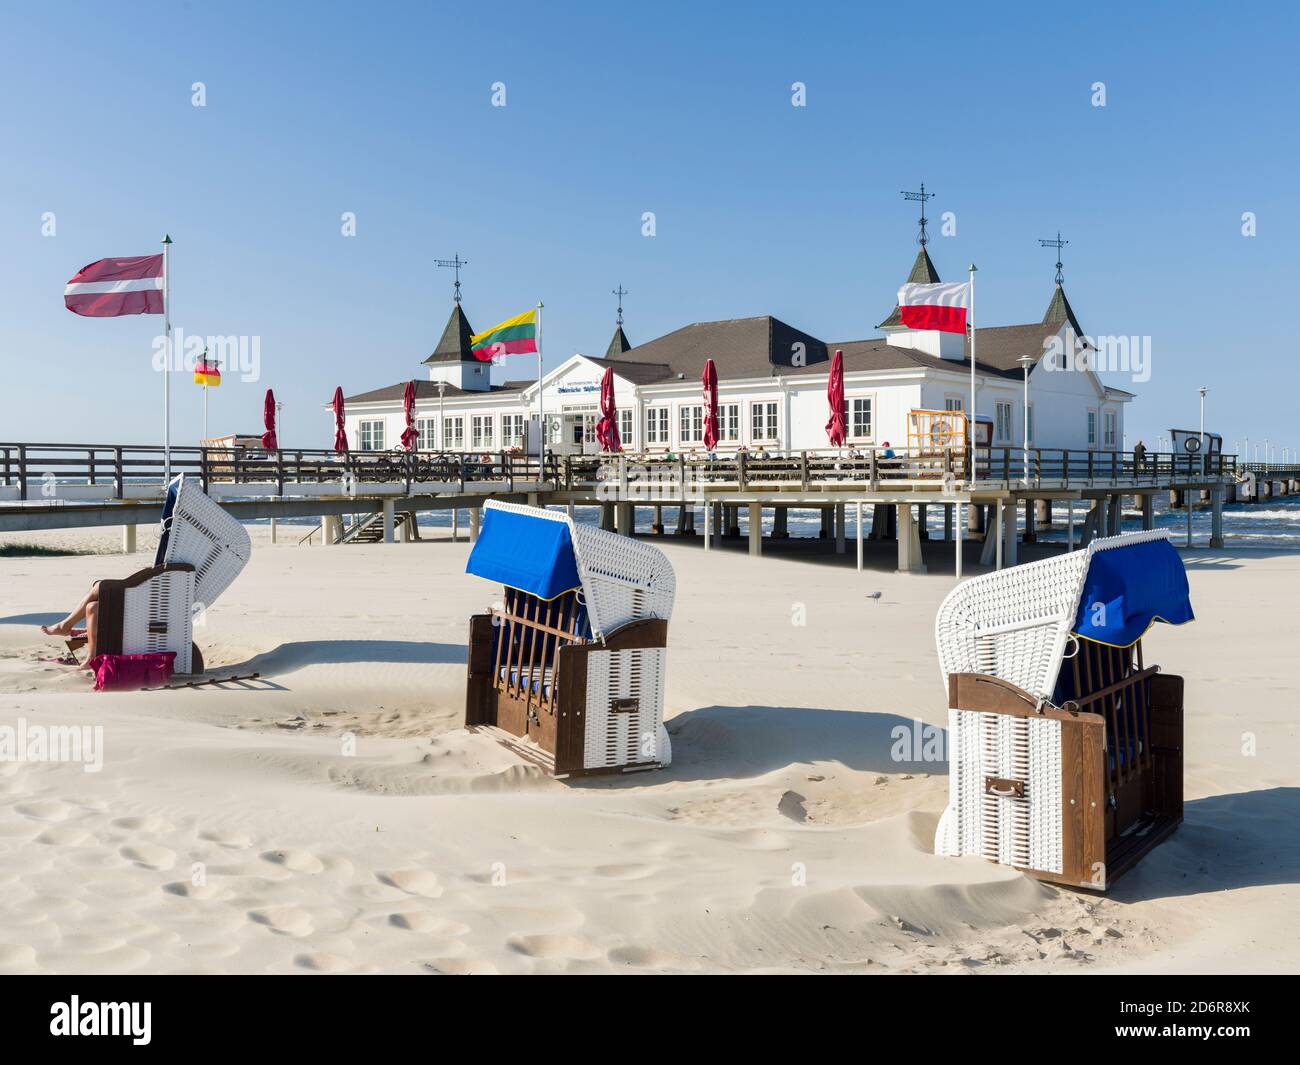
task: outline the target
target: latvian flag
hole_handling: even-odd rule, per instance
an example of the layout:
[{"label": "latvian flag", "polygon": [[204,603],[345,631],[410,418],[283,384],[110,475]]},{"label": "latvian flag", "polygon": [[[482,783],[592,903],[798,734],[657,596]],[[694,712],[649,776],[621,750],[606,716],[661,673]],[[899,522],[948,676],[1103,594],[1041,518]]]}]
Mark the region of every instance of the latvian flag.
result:
[{"label": "latvian flag", "polygon": [[536,352],[536,329],[537,311],[535,309],[506,320],[491,329],[471,337],[471,350],[478,359],[485,362],[508,355],[521,353]]},{"label": "latvian flag", "polygon": [[164,258],[162,254],[146,256],[101,259],[82,268],[65,286],[65,306],[72,312],[83,316],[100,317],[163,313]]},{"label": "latvian flag", "polygon": [[970,293],[969,282],[930,284],[904,284],[898,292],[898,303],[902,324],[912,329],[938,331],[965,334]]},{"label": "latvian flag", "polygon": [[206,354],[195,363],[193,379],[194,383],[210,387],[220,386],[221,381],[220,370],[217,361],[207,359]]}]

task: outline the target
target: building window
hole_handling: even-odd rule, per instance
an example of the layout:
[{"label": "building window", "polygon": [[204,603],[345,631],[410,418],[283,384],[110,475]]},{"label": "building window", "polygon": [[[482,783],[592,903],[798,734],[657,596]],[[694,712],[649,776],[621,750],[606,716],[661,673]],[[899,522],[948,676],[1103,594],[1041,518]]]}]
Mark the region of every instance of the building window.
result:
[{"label": "building window", "polygon": [[420,418],[416,420],[417,440],[417,450],[424,451],[431,451],[436,449],[436,420],[432,418]]},{"label": "building window", "polygon": [[1031,443],[1035,441],[1035,430],[1034,407],[1031,403],[1027,408],[1027,438]]},{"label": "building window", "polygon": [[444,423],[444,436],[443,449],[450,451],[464,451],[464,420],[461,416],[447,418]]},{"label": "building window", "polygon": [[958,396],[945,396],[945,410],[950,411],[960,411],[964,410],[963,399]]},{"label": "building window", "polygon": [[520,414],[508,414],[502,416],[502,447],[507,448],[522,448],[524,444],[524,416]]},{"label": "building window", "polygon": [[620,440],[624,448],[634,447],[632,438],[633,424],[632,412],[630,408],[623,408],[618,411],[618,423]]},{"label": "building window", "polygon": [[741,440],[740,425],[740,404],[736,403],[719,404],[718,411],[718,436],[720,442],[730,442],[737,443]]},{"label": "building window", "polygon": [[1107,448],[1115,448],[1117,443],[1117,418],[1115,412],[1106,412],[1104,416],[1104,446]]},{"label": "building window", "polygon": [[999,401],[995,405],[995,411],[996,417],[995,422],[996,440],[1001,443],[1007,443],[1011,441],[1012,435],[1012,403]]},{"label": "building window", "polygon": [[1095,447],[1097,442],[1097,413],[1094,409],[1087,412],[1087,443],[1089,447]]},{"label": "building window", "polygon": [[385,423],[381,420],[364,420],[359,423],[359,442],[361,451],[380,451],[385,449],[384,434]]},{"label": "building window", "polygon": [[872,397],[854,397],[849,400],[849,433],[852,438],[862,440],[870,439],[873,434],[873,402]]},{"label": "building window", "polygon": [[492,415],[474,415],[471,419],[471,445],[474,450],[492,449],[494,445],[494,419]]},{"label": "building window", "polygon": [[703,405],[692,405],[679,407],[679,438],[681,445],[701,443],[703,439]]},{"label": "building window", "polygon": [[667,445],[669,437],[669,412],[667,407],[660,407],[646,409],[646,445],[656,444]]},{"label": "building window", "polygon": [[775,441],[778,437],[778,402],[756,402],[751,405],[751,422],[752,440],[756,442]]}]

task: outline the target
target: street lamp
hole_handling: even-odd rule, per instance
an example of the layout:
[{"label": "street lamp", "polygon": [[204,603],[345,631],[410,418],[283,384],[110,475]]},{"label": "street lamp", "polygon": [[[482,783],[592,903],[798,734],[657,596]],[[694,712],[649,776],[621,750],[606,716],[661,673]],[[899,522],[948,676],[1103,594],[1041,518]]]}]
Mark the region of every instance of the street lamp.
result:
[{"label": "street lamp", "polygon": [[1199,450],[1201,470],[1203,475],[1206,468],[1205,443],[1205,398],[1208,391],[1208,387],[1202,386],[1198,389],[1200,397],[1200,425]]},{"label": "street lamp", "polygon": [[1035,362],[1035,358],[1027,353],[1018,358],[1018,363],[1023,367],[1023,378],[1024,384],[1022,428],[1023,450],[1023,466],[1022,483],[1027,487],[1029,483],[1029,442],[1030,436],[1029,421],[1030,417],[1029,396],[1029,374]]}]

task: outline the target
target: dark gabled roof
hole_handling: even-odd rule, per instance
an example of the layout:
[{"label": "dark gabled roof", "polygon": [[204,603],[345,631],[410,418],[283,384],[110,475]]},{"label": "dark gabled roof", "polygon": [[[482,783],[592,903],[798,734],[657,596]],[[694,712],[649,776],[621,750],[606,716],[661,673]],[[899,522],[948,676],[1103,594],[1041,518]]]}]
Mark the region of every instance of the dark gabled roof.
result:
[{"label": "dark gabled roof", "polygon": [[441,338],[431,355],[424,360],[424,364],[466,361],[477,361],[470,348],[470,342],[473,331],[459,303],[455,303]]},{"label": "dark gabled roof", "polygon": [[[911,284],[933,284],[940,283],[940,278],[934,265],[924,245],[921,245],[911,270],[904,283]],[[879,328],[888,328],[901,325],[901,315],[897,304],[891,314],[876,327]]]},{"label": "dark gabled roof", "polygon": [[615,331],[605,354],[605,359],[615,359],[632,348],[621,325],[618,325]]},{"label": "dark gabled roof", "polygon": [[617,360],[610,360],[617,372],[630,363],[654,363],[666,368],[669,376],[698,378],[707,359],[713,358],[720,379],[768,376],[816,366],[829,360],[827,345],[822,341],[769,315],[750,318],[694,323],[639,346],[632,348]]},{"label": "dark gabled roof", "polygon": [[601,369],[612,368],[616,374],[635,384],[644,384],[657,382],[672,377],[674,372],[667,364],[585,356],[581,356]]},{"label": "dark gabled roof", "polygon": [[1064,292],[1062,284],[1058,283],[1043,319],[1043,324],[1059,326],[1068,322],[1077,336],[1084,336],[1083,331]]},{"label": "dark gabled roof", "polygon": [[[485,390],[467,390],[449,384],[445,386],[445,397],[475,396],[505,393],[518,392],[536,382],[526,380],[509,382],[492,386]],[[364,402],[402,401],[407,381],[359,394],[345,397],[345,403]],[[416,379],[416,402],[423,399],[436,398],[440,395],[437,381]]]}]

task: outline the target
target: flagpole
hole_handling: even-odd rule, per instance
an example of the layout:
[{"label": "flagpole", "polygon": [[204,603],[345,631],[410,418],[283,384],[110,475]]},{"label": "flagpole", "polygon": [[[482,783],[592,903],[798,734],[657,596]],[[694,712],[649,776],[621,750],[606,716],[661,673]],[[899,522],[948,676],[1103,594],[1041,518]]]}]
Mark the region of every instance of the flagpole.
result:
[{"label": "flagpole", "polygon": [[973,487],[976,477],[976,433],[975,429],[976,417],[976,341],[975,314],[975,275],[978,270],[973,261],[969,266],[970,302],[970,400],[969,423],[970,445],[969,450],[970,472],[970,481]]},{"label": "flagpole", "polygon": [[164,493],[171,480],[170,451],[170,390],[169,385],[172,356],[172,332],[170,318],[170,305],[169,286],[170,282],[169,259],[169,249],[172,241],[169,235],[165,235],[163,242],[163,306],[165,333],[165,346],[166,360],[163,373],[164,389]]},{"label": "flagpole", "polygon": [[542,310],[544,305],[540,300],[537,306],[537,346],[539,433],[539,481],[545,480],[545,461],[546,435],[543,390],[543,354],[542,331]]}]

